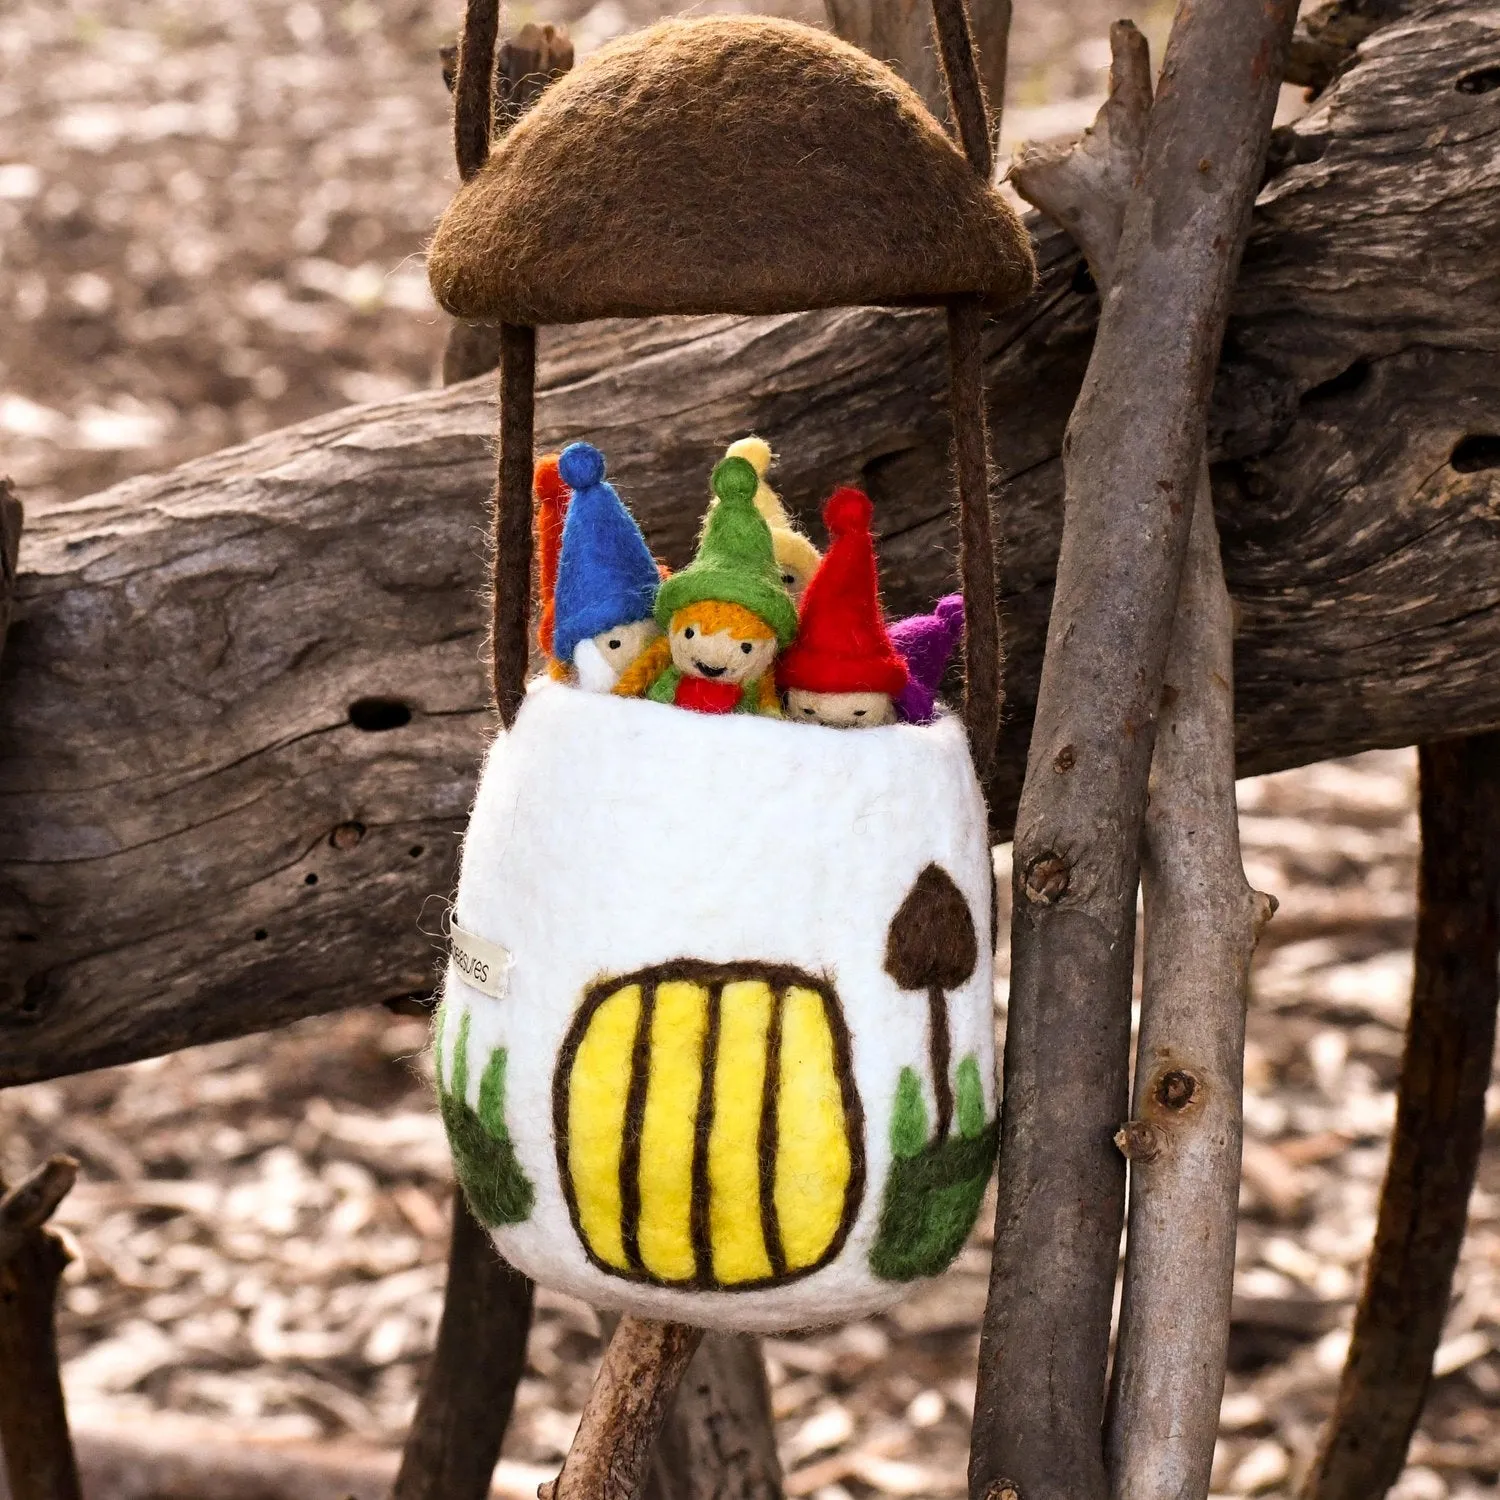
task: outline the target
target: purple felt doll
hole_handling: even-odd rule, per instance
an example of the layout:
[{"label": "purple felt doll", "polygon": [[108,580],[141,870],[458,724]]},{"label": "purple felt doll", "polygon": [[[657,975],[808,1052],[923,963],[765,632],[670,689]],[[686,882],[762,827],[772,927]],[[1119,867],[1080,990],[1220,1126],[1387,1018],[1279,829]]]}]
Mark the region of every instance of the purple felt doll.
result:
[{"label": "purple felt doll", "polygon": [[938,687],[949,660],[962,634],[964,622],[963,595],[955,593],[940,598],[931,614],[909,617],[892,623],[888,628],[891,643],[908,666],[908,683],[895,700],[898,717],[904,721],[919,724],[930,723],[935,716]]}]

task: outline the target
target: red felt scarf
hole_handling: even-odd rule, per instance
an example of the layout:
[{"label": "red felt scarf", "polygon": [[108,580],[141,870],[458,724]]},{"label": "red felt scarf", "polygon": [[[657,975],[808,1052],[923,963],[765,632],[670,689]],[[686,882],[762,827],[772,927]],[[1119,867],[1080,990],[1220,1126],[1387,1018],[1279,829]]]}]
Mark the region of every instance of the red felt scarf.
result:
[{"label": "red felt scarf", "polygon": [[704,713],[721,714],[731,712],[738,706],[744,691],[740,684],[719,680],[713,680],[684,675],[678,683],[675,699],[677,706]]}]

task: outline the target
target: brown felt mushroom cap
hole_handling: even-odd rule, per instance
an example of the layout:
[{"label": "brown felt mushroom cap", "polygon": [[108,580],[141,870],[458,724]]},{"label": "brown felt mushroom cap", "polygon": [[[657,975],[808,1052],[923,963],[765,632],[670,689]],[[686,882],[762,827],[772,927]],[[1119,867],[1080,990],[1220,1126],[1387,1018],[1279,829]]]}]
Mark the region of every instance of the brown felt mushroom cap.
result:
[{"label": "brown felt mushroom cap", "polygon": [[456,317],[535,325],[654,314],[771,313],[830,306],[936,302],[963,293],[981,293],[992,310],[1022,300],[1033,286],[1034,264],[1026,232],[999,194],[976,177],[963,155],[905,82],[864,52],[812,27],[764,17],[670,19],[608,45],[548,89],[460,190],[437,227],[428,255],[429,282],[439,303]]}]

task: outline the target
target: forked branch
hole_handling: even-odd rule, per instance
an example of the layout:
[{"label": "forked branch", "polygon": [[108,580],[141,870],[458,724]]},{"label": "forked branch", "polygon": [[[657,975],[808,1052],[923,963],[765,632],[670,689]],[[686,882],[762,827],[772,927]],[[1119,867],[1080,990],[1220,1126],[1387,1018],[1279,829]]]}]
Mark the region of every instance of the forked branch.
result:
[{"label": "forked branch", "polygon": [[1110,28],[1111,63],[1109,93],[1094,122],[1079,140],[1070,144],[1022,145],[1008,175],[1019,194],[1068,232],[1086,259],[1101,296],[1112,283],[1127,199],[1141,164],[1152,100],[1152,85],[1148,42],[1133,22],[1116,21]]},{"label": "forked branch", "polygon": [[580,1425],[557,1480],[538,1487],[539,1500],[636,1500],[645,1476],[655,1440],[664,1422],[678,1386],[704,1336],[702,1330],[678,1324],[626,1317],[615,1328],[581,1417]]},{"label": "forked branch", "polygon": [[1287,0],[1251,8],[1202,0],[1177,11],[1158,98],[1151,104],[1144,46],[1126,27],[1115,28],[1112,102],[1075,154],[1030,157],[1018,174],[1018,186],[1071,225],[1091,261],[1103,298],[1098,338],[1064,446],[1066,501],[1063,538],[1036,715],[1016,827],[1012,970],[995,1251],[982,1341],[970,1487],[977,1500],[1004,1480],[1026,1500],[1102,1500],[1109,1491],[1103,1448],[1105,1374],[1125,1184],[1123,1163],[1109,1141],[1126,1110],[1136,893],[1147,789],[1178,592],[1202,470],[1207,397],[1227,314],[1227,297],[1260,176],[1295,7]]},{"label": "forked branch", "polygon": [[[1243,877],[1234,797],[1233,634],[1205,460],[1201,463],[1170,648],[1143,841],[1145,975],[1133,1119],[1115,1138],[1132,1164],[1126,1283],[1107,1423],[1111,1492],[1120,1500],[1143,1500],[1165,1492],[1192,1500],[1207,1494],[1226,1358],[1238,1194],[1245,989],[1256,933],[1274,903],[1251,893]],[[1011,174],[1021,194],[1068,229],[1087,258],[1102,297],[1110,288],[1127,195],[1139,169],[1152,98],[1146,39],[1127,21],[1111,29],[1111,92],[1093,127],[1072,147],[1024,150]]]}]

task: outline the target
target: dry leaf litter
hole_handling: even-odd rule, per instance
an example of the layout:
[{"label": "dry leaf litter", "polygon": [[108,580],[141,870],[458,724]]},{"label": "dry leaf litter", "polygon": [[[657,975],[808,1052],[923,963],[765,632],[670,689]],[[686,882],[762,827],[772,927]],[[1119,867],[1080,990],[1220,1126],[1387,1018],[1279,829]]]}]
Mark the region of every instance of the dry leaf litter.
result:
[{"label": "dry leaf litter", "polygon": [[[455,29],[457,6],[423,1],[12,0],[0,25],[0,464],[34,505],[73,496],[352,401],[381,398],[430,383],[446,331],[424,288],[421,239],[453,187],[435,50]],[[76,1154],[83,1174],[57,1218],[76,1248],[59,1319],[68,1391],[79,1432],[183,1434],[385,1461],[401,1443],[441,1306],[451,1168],[428,1093],[424,1023],[375,1009],[87,1076],[0,1093],[0,1169],[12,1180],[55,1150]],[[1213,1481],[1219,1495],[1290,1495],[1330,1404],[1373,1223],[1409,990],[1415,841],[1413,757],[1389,751],[1246,783],[1240,791],[1250,879],[1282,900],[1256,963],[1246,1078],[1247,1129],[1232,1354]],[[884,1319],[765,1345],[789,1493],[818,1499],[961,1494],[988,1255],[982,1231],[947,1276]],[[1428,1408],[1398,1500],[1491,1495],[1500,1467],[1500,1170],[1493,1148],[1500,1094],[1491,1093],[1489,1145]],[[1099,101],[1112,10],[1096,0],[1060,7],[1020,0],[1006,134],[1040,136],[1085,124]],[[587,1307],[543,1293],[498,1492],[530,1496],[566,1450],[598,1353],[598,1321]],[[567,20],[583,50],[659,12],[654,0],[567,0],[540,12],[512,5],[509,17]],[[1159,43],[1169,6],[1136,12]]]}]

